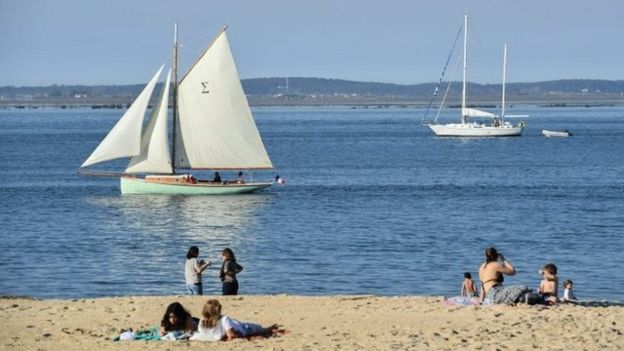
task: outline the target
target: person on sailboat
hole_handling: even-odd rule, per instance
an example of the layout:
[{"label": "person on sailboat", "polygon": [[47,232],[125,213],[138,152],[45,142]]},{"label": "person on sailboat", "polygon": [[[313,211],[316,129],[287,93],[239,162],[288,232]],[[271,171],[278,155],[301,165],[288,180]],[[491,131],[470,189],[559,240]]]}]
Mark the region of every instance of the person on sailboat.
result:
[{"label": "person on sailboat", "polygon": [[282,178],[278,175],[276,175],[275,180],[276,183],[280,185],[284,185],[285,183],[284,179]]},{"label": "person on sailboat", "polygon": [[244,180],[243,173],[244,172],[240,171],[238,173],[238,177],[236,183],[237,183],[241,184],[245,182]]},{"label": "person on sailboat", "polygon": [[214,176],[212,182],[218,183],[222,182],[222,180],[220,175],[218,171],[217,170],[214,174]]}]

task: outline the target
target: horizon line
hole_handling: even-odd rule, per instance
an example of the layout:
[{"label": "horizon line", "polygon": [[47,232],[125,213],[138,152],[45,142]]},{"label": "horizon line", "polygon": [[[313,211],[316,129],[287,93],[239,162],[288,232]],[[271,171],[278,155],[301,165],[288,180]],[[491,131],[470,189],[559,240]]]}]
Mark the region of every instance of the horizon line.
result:
[{"label": "horizon line", "polygon": [[[242,81],[248,80],[271,79],[312,79],[342,81],[357,83],[382,84],[401,86],[413,86],[429,84],[438,84],[438,82],[434,81],[415,83],[396,83],[379,81],[365,80],[356,80],[340,78],[315,77],[293,76],[274,76],[272,77],[265,77],[243,78],[239,79]],[[100,84],[92,84],[76,83],[72,84],[66,83],[53,83],[46,85],[1,85],[0,88],[40,88],[58,86],[119,86],[142,85],[146,84],[146,82],[140,83],[122,83]],[[595,81],[618,82],[624,81],[624,79],[583,78],[561,78],[557,79],[551,79],[535,81],[506,82],[506,84],[531,84],[562,81]],[[466,82],[470,84],[485,85],[501,85],[501,82],[491,83],[483,83],[471,81]],[[459,80],[455,80],[452,82],[459,82]]]}]

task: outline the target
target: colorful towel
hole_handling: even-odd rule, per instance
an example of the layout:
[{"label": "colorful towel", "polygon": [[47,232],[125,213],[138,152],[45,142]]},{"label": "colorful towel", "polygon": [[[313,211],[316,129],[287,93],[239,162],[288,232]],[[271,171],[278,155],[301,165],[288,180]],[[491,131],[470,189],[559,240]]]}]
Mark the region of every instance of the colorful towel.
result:
[{"label": "colorful towel", "polygon": [[161,340],[160,334],[159,330],[157,326],[153,326],[152,328],[148,329],[140,330],[136,332],[132,332],[132,330],[124,331],[118,336],[112,338],[113,341],[136,340]]},{"label": "colorful towel", "polygon": [[475,297],[456,296],[452,297],[448,297],[450,298],[445,297],[442,302],[445,306],[449,307],[456,306],[462,306],[479,305],[479,300]]}]

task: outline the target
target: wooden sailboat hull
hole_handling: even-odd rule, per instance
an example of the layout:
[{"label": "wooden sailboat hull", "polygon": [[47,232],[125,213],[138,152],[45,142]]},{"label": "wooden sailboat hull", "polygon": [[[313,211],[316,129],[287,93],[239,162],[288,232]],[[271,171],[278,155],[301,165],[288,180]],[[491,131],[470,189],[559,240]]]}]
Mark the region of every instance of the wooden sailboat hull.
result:
[{"label": "wooden sailboat hull", "polygon": [[437,136],[458,137],[503,137],[520,136],[523,128],[519,126],[489,126],[485,125],[468,123],[464,124],[456,123],[458,124],[430,124],[429,127]]},{"label": "wooden sailboat hull", "polygon": [[120,182],[121,194],[159,194],[182,195],[222,195],[251,193],[271,186],[273,182],[236,183],[229,183],[225,184],[208,182],[186,183],[177,183],[150,181],[146,181],[145,179],[129,177],[121,177]]}]

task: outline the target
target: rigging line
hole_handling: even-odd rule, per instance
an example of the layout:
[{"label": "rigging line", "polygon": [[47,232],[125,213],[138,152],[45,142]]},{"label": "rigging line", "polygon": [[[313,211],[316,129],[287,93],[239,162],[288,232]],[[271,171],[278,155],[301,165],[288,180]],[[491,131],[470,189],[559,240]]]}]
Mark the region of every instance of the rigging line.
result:
[{"label": "rigging line", "polygon": [[439,88],[441,84],[445,74],[449,63],[455,50],[456,45],[462,31],[463,25],[460,26],[450,52],[447,59],[442,72],[435,89],[432,97],[425,111],[421,120],[421,123],[423,123],[433,103],[439,92]]},{"label": "rigging line", "polygon": [[453,74],[450,78],[444,95],[438,108],[438,110],[436,116],[434,120],[434,123],[436,123],[441,113],[442,109],[443,108],[449,92],[454,79],[459,67],[461,60],[462,56],[458,56]]}]

